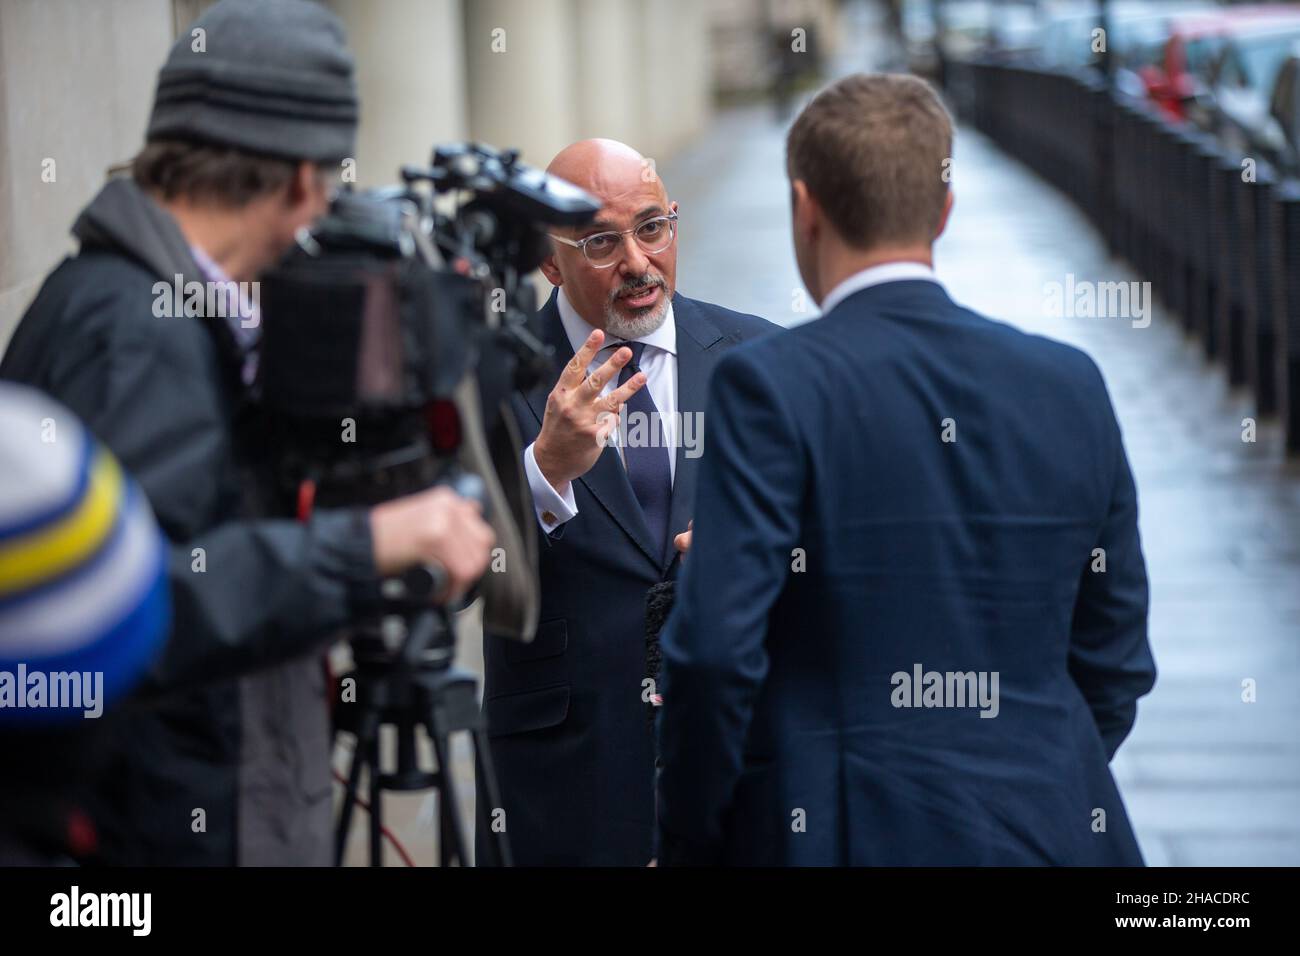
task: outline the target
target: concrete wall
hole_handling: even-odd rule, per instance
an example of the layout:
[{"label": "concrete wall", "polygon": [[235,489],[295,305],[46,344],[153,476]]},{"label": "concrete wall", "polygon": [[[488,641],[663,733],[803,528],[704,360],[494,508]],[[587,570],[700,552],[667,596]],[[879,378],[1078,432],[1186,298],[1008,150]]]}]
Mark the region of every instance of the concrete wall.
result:
[{"label": "concrete wall", "polygon": [[703,128],[708,119],[712,103],[708,7],[697,0],[661,0],[640,5],[641,70],[638,85],[640,92],[640,116],[647,129],[647,142],[641,151],[664,160],[679,149]]},{"label": "concrete wall", "polygon": [[465,6],[465,49],[468,75],[470,134],[474,138],[498,147],[518,147],[526,161],[544,166],[558,150],[576,137],[579,113],[576,94],[576,74],[573,65],[578,54],[577,33],[572,27],[573,0],[534,0],[525,4],[514,0],[476,0]]},{"label": "concrete wall", "polygon": [[132,158],[142,139],[158,70],[173,37],[171,0],[117,0],[113,4],[70,0],[8,0],[0,5],[0,347],[4,344],[47,270],[74,247],[68,231],[75,215],[102,185],[108,167]]},{"label": "concrete wall", "polygon": [[327,5],[343,19],[356,61],[361,110],[357,155],[357,183],[365,187],[396,182],[401,165],[428,163],[435,142],[462,139],[467,135],[467,117],[461,3],[457,0],[329,0]]},{"label": "concrete wall", "polygon": [[599,136],[623,140],[651,157],[665,158],[701,130],[710,113],[709,3],[694,0],[476,0],[466,5],[465,34],[471,135],[494,145],[519,147],[528,161],[544,166],[561,147],[577,139]]},{"label": "concrete wall", "polygon": [[641,24],[641,4],[635,0],[575,0],[573,26],[577,55],[574,60],[574,80],[578,109],[573,139],[599,137],[615,139],[635,145],[646,136],[646,119],[642,112],[643,60],[641,44],[625,38],[637,37]]}]

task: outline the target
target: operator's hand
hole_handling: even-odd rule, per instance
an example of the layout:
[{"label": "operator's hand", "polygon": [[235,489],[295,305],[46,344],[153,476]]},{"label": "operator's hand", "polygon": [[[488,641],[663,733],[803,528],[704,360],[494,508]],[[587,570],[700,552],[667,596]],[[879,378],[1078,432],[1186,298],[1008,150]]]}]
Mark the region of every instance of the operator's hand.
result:
[{"label": "operator's hand", "polygon": [[566,494],[568,482],[585,474],[597,461],[611,432],[618,426],[622,405],[646,383],[645,372],[637,372],[624,384],[601,398],[601,390],[632,358],[631,350],[625,347],[618,349],[613,356],[589,376],[584,377],[587,368],[600,349],[605,337],[602,330],[594,330],[566,367],[548,397],[542,427],[534,445],[534,457],[541,473],[559,494]]},{"label": "operator's hand", "polygon": [[417,564],[436,564],[445,571],[448,581],[443,593],[436,597],[441,602],[454,601],[463,595],[486,570],[496,534],[482,516],[480,503],[462,497],[447,487],[436,487],[428,490],[377,505],[369,513],[375,563],[381,576],[395,575]]}]

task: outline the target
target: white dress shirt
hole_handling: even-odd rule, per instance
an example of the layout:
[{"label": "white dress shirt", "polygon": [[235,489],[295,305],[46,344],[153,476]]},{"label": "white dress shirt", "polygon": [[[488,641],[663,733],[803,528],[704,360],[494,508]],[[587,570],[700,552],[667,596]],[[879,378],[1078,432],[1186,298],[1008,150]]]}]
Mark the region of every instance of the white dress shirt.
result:
[{"label": "white dress shirt", "polygon": [[892,281],[913,280],[938,281],[932,268],[920,262],[891,262],[867,268],[844,279],[827,294],[820,306],[822,315],[827,314],[849,296],[868,287]]},{"label": "white dress shirt", "polygon": [[[634,340],[646,343],[639,368],[648,376],[645,386],[659,414],[665,443],[668,450],[671,478],[675,478],[676,453],[679,423],[677,412],[677,367],[675,319],[670,299],[666,320],[652,333]],[[571,481],[561,496],[546,479],[535,462],[534,443],[526,448],[523,455],[524,467],[541,528],[548,534],[578,514]],[[582,346],[595,328],[578,314],[566,296],[564,289],[560,287],[557,297],[559,315],[568,339],[575,352]],[[588,367],[588,375],[609,359],[622,341],[607,334],[605,343]],[[613,376],[602,389],[602,396],[617,387],[618,376]],[[621,457],[620,434],[616,429],[613,440]]]}]

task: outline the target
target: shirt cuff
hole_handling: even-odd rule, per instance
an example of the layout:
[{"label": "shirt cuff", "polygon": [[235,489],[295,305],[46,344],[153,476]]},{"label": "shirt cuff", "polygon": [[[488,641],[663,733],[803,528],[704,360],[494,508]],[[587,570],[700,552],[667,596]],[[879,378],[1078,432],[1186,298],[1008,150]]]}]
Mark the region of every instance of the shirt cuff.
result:
[{"label": "shirt cuff", "polygon": [[524,468],[532,496],[538,521],[545,533],[549,535],[562,525],[577,515],[578,511],[571,481],[567,486],[563,497],[556,491],[542,474],[535,460],[534,442],[525,449],[523,456]]}]

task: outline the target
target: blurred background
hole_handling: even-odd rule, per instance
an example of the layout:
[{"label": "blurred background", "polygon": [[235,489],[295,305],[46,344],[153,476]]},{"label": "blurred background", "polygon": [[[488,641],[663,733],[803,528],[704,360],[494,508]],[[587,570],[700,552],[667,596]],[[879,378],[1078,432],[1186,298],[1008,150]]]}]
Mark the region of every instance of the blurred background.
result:
[{"label": "blurred background", "polygon": [[[1148,863],[1159,865],[1300,865],[1300,381],[1300,4],[1219,4],[1201,0],[512,0],[323,0],[345,20],[357,59],[363,114],[355,169],[361,186],[392,182],[400,164],[426,161],[433,143],[469,138],[522,149],[524,160],[543,166],[564,143],[596,135],[624,140],[653,158],[681,212],[678,284],[685,293],[792,325],[815,317],[792,261],[783,155],[785,129],[800,104],[825,81],[855,70],[911,70],[938,84],[959,123],[952,169],[955,214],[935,253],[938,274],[954,298],[994,318],[1077,345],[1096,358],[1110,386],[1137,480],[1152,589],[1151,637],[1161,677],[1113,765]],[[47,271],[72,247],[68,227],[113,166],[129,160],[141,143],[156,73],[171,42],[206,5],[202,0],[0,0],[0,349]],[[432,797],[413,794],[390,798],[389,827],[414,863],[434,860]],[[1126,307],[1060,308],[1060,289],[1123,289]],[[480,630],[472,610],[460,620],[462,664],[481,668]],[[472,766],[463,748],[456,759],[467,819],[472,809]],[[355,825],[352,862],[363,860],[364,825]]]}]

